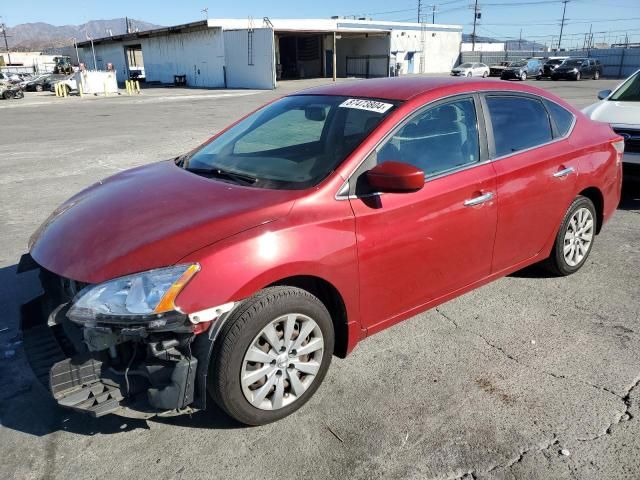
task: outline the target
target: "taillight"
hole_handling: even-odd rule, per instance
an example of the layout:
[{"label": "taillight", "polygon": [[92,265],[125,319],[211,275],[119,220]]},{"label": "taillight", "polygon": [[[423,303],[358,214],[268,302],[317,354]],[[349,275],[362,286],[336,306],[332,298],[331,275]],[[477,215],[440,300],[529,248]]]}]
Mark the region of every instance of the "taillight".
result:
[{"label": "taillight", "polygon": [[622,139],[612,142],[612,144],[616,150],[617,154],[617,162],[616,160],[617,165],[621,165],[625,147],[625,144],[624,139]]}]

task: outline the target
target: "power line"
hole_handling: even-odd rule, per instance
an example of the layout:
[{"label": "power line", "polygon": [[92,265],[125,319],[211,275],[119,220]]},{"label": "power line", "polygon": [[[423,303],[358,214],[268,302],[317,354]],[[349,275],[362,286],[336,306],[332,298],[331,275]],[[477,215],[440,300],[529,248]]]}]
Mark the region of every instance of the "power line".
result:
[{"label": "power line", "polygon": [[560,49],[565,21],[565,17],[567,2],[568,4],[569,0],[563,0],[563,13],[561,22],[559,38],[558,43],[558,50]]}]

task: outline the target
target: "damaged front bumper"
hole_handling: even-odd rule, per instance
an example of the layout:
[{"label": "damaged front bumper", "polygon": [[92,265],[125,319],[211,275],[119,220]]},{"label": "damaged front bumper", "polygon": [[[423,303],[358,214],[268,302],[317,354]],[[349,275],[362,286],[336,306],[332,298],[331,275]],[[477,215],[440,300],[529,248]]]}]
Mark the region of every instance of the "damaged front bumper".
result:
[{"label": "damaged front bumper", "polygon": [[35,375],[50,390],[53,397],[60,405],[98,417],[111,413],[145,418],[157,415],[171,415],[190,412],[205,408],[207,368],[212,350],[215,327],[196,335],[187,316],[178,312],[172,312],[166,316],[161,329],[155,329],[147,323],[107,324],[96,323],[81,325],[68,319],[66,313],[75,294],[85,286],[52,273],[42,268],[27,254],[20,261],[18,272],[37,269],[43,293],[23,306],[20,313],[26,354]]}]

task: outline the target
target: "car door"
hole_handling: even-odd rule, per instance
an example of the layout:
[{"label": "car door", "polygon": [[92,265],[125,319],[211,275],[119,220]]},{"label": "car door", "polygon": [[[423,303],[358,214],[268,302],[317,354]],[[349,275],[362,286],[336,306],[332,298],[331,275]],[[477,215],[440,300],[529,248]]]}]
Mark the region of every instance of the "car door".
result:
[{"label": "car door", "polygon": [[473,71],[472,75],[475,76],[482,76],[482,74],[481,67],[479,63],[474,63],[472,72]]},{"label": "car door", "polygon": [[[359,265],[362,319],[371,334],[398,320],[402,315],[488,275],[490,270],[497,216],[495,197],[495,173],[488,159],[484,132],[484,118],[480,113],[479,98],[467,95],[432,104],[415,113],[399,126],[369,155],[350,179],[350,201],[355,215]],[[426,183],[420,191],[410,193],[363,194],[359,189],[366,171],[385,161],[401,161],[417,166],[425,172]]]},{"label": "car door", "polygon": [[489,148],[497,178],[498,220],[492,271],[497,272],[510,268],[535,257],[556,233],[564,213],[573,199],[577,168],[577,156],[572,154],[573,148],[566,139],[572,127],[574,119],[573,115],[554,103],[569,116],[570,123],[562,125],[562,130],[552,121],[544,101],[540,98],[532,95],[501,93],[486,93],[483,98],[488,128]]}]

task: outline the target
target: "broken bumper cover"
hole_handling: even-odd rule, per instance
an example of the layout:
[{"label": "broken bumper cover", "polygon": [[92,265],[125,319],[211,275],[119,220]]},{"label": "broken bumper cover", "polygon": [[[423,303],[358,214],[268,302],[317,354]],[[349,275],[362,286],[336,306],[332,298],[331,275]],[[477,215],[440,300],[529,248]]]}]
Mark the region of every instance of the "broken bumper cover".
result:
[{"label": "broken bumper cover", "polygon": [[[80,286],[41,268],[26,254],[19,264],[18,273],[37,268],[44,293],[21,307],[21,321],[27,358],[36,376],[50,390],[53,397],[60,405],[98,417],[111,413],[127,416],[146,417],[190,412],[195,409],[204,408],[206,389],[197,387],[197,378],[206,379],[206,364],[211,350],[207,335],[201,335],[199,340],[188,327],[187,316],[174,312],[161,331],[148,328],[142,323],[132,325],[96,324],[81,326],[65,317],[69,303]],[[199,363],[199,354],[205,361]]]}]

